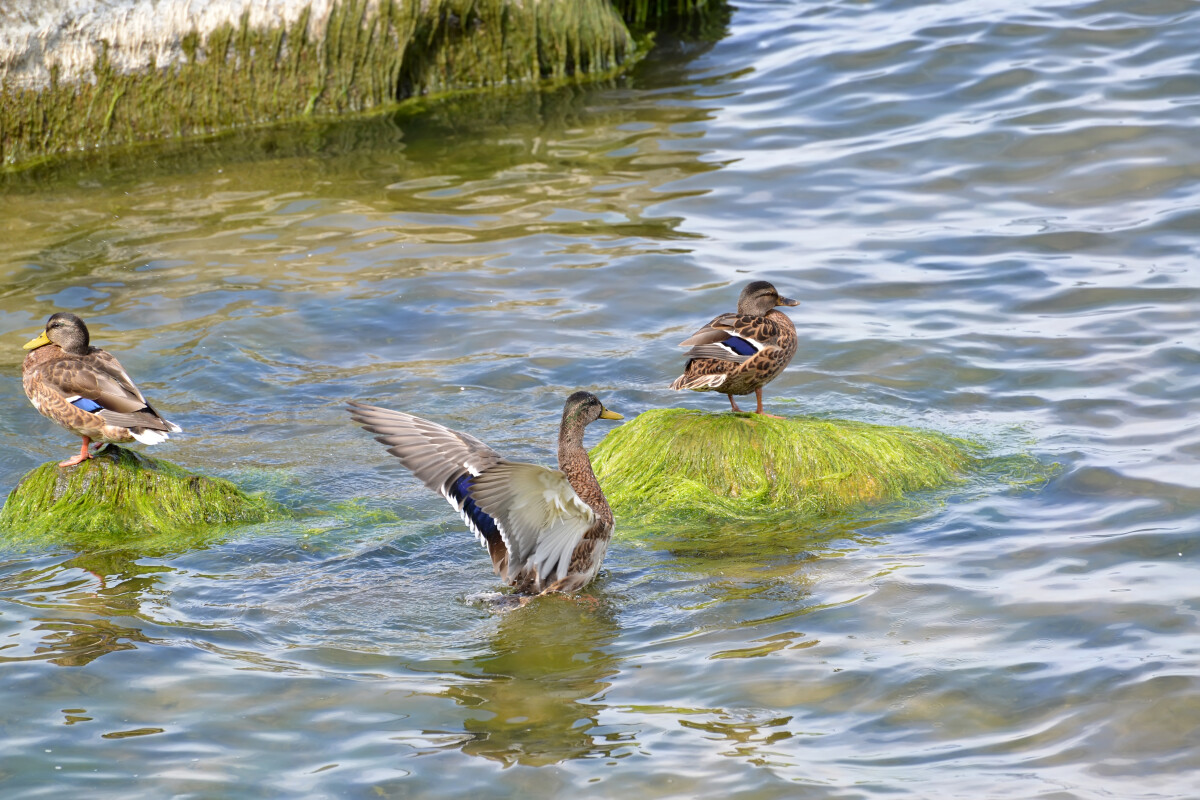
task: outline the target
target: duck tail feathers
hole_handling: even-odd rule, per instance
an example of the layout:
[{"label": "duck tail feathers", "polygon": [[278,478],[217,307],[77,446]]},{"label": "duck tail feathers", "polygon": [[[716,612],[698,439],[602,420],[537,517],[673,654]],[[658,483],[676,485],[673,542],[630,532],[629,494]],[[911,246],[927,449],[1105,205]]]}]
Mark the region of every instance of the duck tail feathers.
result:
[{"label": "duck tail feathers", "polygon": [[673,390],[703,390],[713,388],[719,388],[725,381],[728,375],[722,374],[711,374],[690,376],[686,373],[675,380],[669,387]]},{"label": "duck tail feathers", "polygon": [[[141,428],[142,429],[131,429],[130,432],[134,439],[144,444],[153,445],[161,443],[169,438],[168,433],[164,431]],[[172,425],[172,430],[176,432],[180,430],[177,426]]]}]

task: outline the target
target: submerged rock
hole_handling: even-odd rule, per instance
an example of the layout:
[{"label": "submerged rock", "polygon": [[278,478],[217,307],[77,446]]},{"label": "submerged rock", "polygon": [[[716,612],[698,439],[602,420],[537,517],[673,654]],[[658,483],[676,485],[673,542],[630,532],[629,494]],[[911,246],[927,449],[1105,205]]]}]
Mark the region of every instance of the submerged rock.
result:
[{"label": "submerged rock", "polygon": [[110,444],[100,449],[93,458],[75,467],[61,468],[51,461],[27,473],[9,495],[0,514],[0,534],[7,536],[61,535],[76,540],[82,535],[117,536],[126,539],[138,536],[192,532],[204,527],[232,523],[254,523],[286,515],[282,506],[264,498],[249,495],[228,481],[196,474],[168,462]]},{"label": "submerged rock", "polygon": [[752,414],[715,414],[683,409],[652,409],[610,432],[591,454],[594,469],[613,508],[620,514],[656,519],[702,516],[741,519],[765,519],[785,514],[791,518],[828,516],[863,505],[899,499],[909,492],[931,489],[956,482],[975,464],[981,448],[967,441],[927,431],[841,420],[806,418],[774,419]]}]

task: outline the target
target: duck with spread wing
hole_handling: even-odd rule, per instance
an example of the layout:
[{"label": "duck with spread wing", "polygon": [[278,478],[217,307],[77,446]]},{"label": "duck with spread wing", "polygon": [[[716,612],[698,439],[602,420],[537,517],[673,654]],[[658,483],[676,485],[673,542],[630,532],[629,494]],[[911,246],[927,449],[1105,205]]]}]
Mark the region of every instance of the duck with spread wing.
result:
[{"label": "duck with spread wing", "polygon": [[579,591],[593,579],[601,566],[614,526],[614,517],[593,471],[583,443],[584,428],[597,419],[620,420],[622,416],[606,409],[593,394],[578,390],[565,403],[558,438],[559,470],[506,459],[476,438],[413,415],[353,401],[348,405],[351,415],[429,488],[445,497],[490,554],[496,574],[523,594]]}]

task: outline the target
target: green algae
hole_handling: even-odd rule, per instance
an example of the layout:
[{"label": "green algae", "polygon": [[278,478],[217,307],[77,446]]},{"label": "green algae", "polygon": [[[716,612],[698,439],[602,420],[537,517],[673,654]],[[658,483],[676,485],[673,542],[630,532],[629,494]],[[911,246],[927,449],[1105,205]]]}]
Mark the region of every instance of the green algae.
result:
[{"label": "green algae", "polygon": [[718,519],[748,521],[819,519],[874,505],[902,500],[908,493],[938,488],[959,482],[980,463],[982,448],[968,441],[938,433],[900,427],[806,417],[776,419],[750,414],[717,414],[677,409],[650,410],[610,432],[591,453],[593,468],[617,514],[650,520]]},{"label": "green algae", "polygon": [[653,35],[657,33],[674,33],[702,41],[716,41],[724,35],[733,9],[722,0],[610,0],[635,35]]},{"label": "green algae", "polygon": [[237,25],[222,25],[203,35],[194,29],[180,37],[183,57],[175,63],[125,73],[115,67],[104,43],[89,80],[66,80],[54,69],[48,86],[35,88],[0,87],[0,165],[31,165],[57,154],[149,140],[197,136],[260,125],[336,116],[391,106],[402,100],[458,91],[610,75],[634,62],[649,44],[650,34],[631,35],[630,25],[641,31],[675,20],[707,17],[724,4],[699,0],[541,0],[532,3],[509,0],[425,0],[421,2],[346,0],[334,4],[322,36],[311,35],[310,8],[289,26],[252,27],[247,13]]},{"label": "green algae", "polygon": [[291,516],[283,507],[263,497],[247,494],[229,481],[195,474],[173,464],[109,444],[88,461],[75,467],[61,468],[51,461],[27,473],[9,495],[0,514],[0,528],[7,542],[52,543],[106,547],[121,544],[152,544],[155,549],[169,548],[188,549],[206,540],[214,526],[257,523]]}]

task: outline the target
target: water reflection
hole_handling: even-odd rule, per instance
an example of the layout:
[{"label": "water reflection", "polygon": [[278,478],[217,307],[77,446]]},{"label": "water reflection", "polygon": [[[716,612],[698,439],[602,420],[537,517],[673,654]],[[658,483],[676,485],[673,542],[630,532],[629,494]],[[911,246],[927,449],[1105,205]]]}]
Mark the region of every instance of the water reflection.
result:
[{"label": "water reflection", "polygon": [[743,711],[739,712],[714,712],[707,719],[695,720],[684,717],[679,720],[681,727],[703,732],[708,739],[726,745],[719,753],[724,756],[743,759],[758,766],[788,766],[794,763],[794,757],[773,747],[790,739],[795,735],[787,728],[794,718],[790,715],[781,715],[764,712]]},{"label": "water reflection", "polygon": [[795,524],[782,519],[778,521],[750,523],[730,520],[691,521],[640,527],[633,520],[623,528],[630,536],[635,536],[654,549],[668,552],[684,568],[703,572],[709,567],[727,568],[731,563],[753,567],[776,559],[811,560],[848,543],[859,545],[870,544],[873,540],[859,530],[859,525],[866,527],[870,521],[855,522],[842,519],[835,522]]},{"label": "water reflection", "polygon": [[601,596],[574,598],[543,597],[504,616],[491,642],[491,653],[473,660],[470,682],[449,687],[443,694],[471,710],[462,723],[471,737],[460,746],[463,752],[503,763],[540,766],[580,757],[612,756],[630,744],[630,736],[617,729],[600,725],[597,718],[603,706],[596,702],[610,686],[609,680],[618,672],[618,658],[608,649],[619,632],[611,605]]},{"label": "water reflection", "polygon": [[[468,110],[451,101],[418,118],[406,113],[299,130],[250,131],[216,144],[157,146],[154,159],[109,152],[81,170],[79,162],[61,162],[0,178],[0,240],[0,273],[17,292],[0,293],[0,309],[28,312],[31,293],[42,303],[32,317],[41,318],[42,308],[118,312],[134,300],[193,298],[201,291],[221,292],[195,311],[236,314],[239,297],[264,311],[295,308],[270,290],[337,293],[371,278],[396,277],[395,262],[415,274],[438,268],[428,260],[451,258],[455,269],[495,266],[495,253],[463,250],[470,243],[509,242],[526,235],[562,236],[558,263],[601,266],[609,257],[589,250],[588,238],[669,240],[696,236],[678,229],[680,218],[645,211],[671,198],[695,195],[695,190],[663,188],[674,179],[720,169],[689,151],[658,151],[661,133],[703,120],[704,110],[675,106],[658,110],[611,107],[598,112],[578,88],[546,93],[520,93],[500,99],[474,98]],[[175,315],[159,315],[156,324],[177,322]]]},{"label": "water reflection", "polygon": [[35,567],[6,576],[0,584],[0,599],[44,612],[28,616],[28,632],[39,634],[36,642],[23,642],[0,651],[0,662],[44,661],[60,666],[81,667],[108,653],[136,649],[139,645],[155,642],[143,633],[141,628],[115,622],[112,617],[124,620],[139,618],[143,596],[153,591],[163,572],[172,571],[166,566],[138,564],[138,555],[124,550],[80,555],[49,567]]},{"label": "water reflection", "polygon": [[[59,666],[77,667],[84,666],[99,657],[112,652],[135,649],[137,643],[149,643],[149,639],[143,636],[140,629],[117,625],[109,620],[99,619],[62,619],[46,620],[34,617],[33,621],[41,622],[31,630],[45,633],[42,645],[36,648],[34,657]],[[0,662],[32,659],[8,658],[0,657]]]}]

